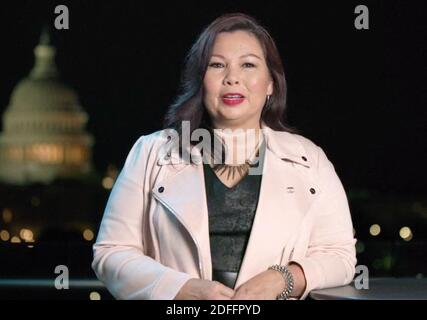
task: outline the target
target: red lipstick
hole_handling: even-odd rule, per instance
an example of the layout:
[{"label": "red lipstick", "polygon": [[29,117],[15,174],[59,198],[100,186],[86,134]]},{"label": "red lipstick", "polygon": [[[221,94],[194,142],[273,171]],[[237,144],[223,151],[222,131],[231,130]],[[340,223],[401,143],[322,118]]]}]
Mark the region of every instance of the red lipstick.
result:
[{"label": "red lipstick", "polygon": [[239,93],[227,93],[222,96],[222,100],[224,104],[232,106],[240,104],[244,101],[245,97],[241,94]]}]

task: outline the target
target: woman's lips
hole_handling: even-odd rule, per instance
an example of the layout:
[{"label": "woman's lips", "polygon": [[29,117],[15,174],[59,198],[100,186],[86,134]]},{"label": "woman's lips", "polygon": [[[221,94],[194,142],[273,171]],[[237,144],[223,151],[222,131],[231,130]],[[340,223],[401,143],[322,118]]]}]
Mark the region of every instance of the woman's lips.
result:
[{"label": "woman's lips", "polygon": [[232,106],[240,104],[244,101],[245,98],[244,97],[234,98],[229,98],[223,97],[222,100],[224,104]]}]

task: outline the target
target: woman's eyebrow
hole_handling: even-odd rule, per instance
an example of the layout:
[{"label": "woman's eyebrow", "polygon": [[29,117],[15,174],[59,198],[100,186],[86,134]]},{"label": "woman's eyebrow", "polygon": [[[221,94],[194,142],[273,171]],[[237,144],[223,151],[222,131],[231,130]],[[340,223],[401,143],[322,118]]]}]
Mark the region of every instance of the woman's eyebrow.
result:
[{"label": "woman's eyebrow", "polygon": [[260,60],[262,60],[259,56],[255,54],[249,53],[250,54],[246,54],[239,57],[242,58],[250,56],[254,57]]},{"label": "woman's eyebrow", "polygon": [[[251,56],[256,58],[260,60],[262,60],[258,55],[251,53],[247,54],[245,54],[239,57],[239,58],[243,58]],[[212,54],[212,57],[218,57],[223,59],[226,60],[226,59],[223,55],[219,54]]]}]

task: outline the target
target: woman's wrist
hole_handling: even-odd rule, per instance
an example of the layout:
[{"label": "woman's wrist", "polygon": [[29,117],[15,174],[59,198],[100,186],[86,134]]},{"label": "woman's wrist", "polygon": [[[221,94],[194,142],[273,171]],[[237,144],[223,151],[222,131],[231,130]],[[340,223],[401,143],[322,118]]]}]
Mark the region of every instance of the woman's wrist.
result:
[{"label": "woman's wrist", "polygon": [[302,296],[306,289],[306,280],[304,272],[302,268],[298,263],[292,262],[287,266],[292,273],[294,277],[294,289],[291,295],[291,297],[296,298],[298,298]]},{"label": "woman's wrist", "polygon": [[285,285],[282,291],[277,295],[277,299],[280,300],[287,300],[292,294],[294,287],[294,277],[292,273],[288,268],[287,266],[279,265],[276,264],[269,267],[269,270],[273,270],[279,273],[284,281]]}]

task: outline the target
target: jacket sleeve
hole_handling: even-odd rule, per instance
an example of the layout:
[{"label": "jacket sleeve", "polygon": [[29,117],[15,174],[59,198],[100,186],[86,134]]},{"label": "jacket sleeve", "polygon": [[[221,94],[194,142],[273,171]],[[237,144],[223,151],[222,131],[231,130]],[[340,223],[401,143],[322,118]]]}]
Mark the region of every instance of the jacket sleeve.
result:
[{"label": "jacket sleeve", "polygon": [[311,212],[314,216],[311,227],[307,252],[305,257],[291,261],[300,265],[304,272],[306,279],[306,288],[300,299],[305,299],[311,290],[345,285],[350,283],[354,277],[356,260],[355,245],[356,241],[353,236],[353,229],[347,197],[345,191],[332,163],[330,162],[321,148],[317,146],[318,152],[318,168],[320,183],[323,187],[314,207],[315,212]]},{"label": "jacket sleeve", "polygon": [[96,242],[93,247],[94,255],[92,267],[97,277],[105,284],[107,288],[116,299],[145,299],[166,300],[173,299],[186,281],[190,279],[190,275],[172,269],[163,265],[152,258],[144,254],[143,240],[144,198],[144,192],[150,192],[144,189],[144,184],[149,147],[144,135],[136,142],[131,150],[110,194],[102,220]]}]

